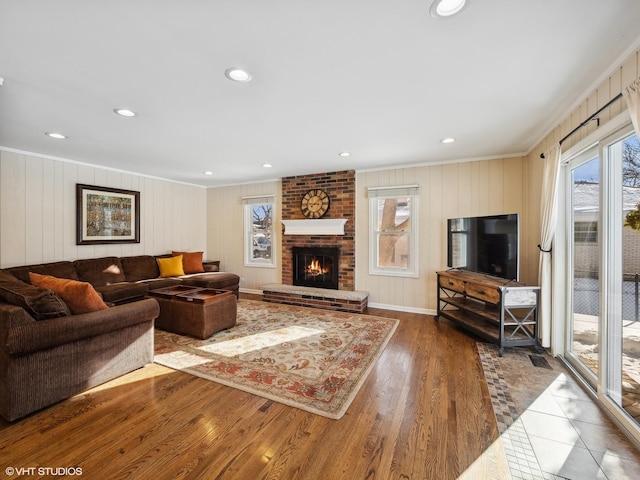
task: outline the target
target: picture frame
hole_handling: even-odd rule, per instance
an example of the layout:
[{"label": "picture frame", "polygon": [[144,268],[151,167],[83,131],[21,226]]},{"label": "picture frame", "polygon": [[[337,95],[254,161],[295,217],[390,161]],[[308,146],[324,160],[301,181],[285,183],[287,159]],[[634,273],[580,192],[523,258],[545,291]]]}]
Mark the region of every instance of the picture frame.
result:
[{"label": "picture frame", "polygon": [[76,245],[101,244],[140,243],[140,192],[128,190],[82,184],[76,184],[77,236]]}]

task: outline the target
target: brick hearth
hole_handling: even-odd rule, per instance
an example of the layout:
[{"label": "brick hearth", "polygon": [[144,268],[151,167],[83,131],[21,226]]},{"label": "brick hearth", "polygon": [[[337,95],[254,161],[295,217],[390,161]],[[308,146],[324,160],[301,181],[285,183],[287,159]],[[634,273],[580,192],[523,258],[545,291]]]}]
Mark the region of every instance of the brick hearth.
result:
[{"label": "brick hearth", "polygon": [[279,284],[268,284],[263,287],[263,301],[326,309],[355,313],[362,313],[366,310],[368,303],[368,292],[356,291],[335,290],[319,288],[287,285]]}]

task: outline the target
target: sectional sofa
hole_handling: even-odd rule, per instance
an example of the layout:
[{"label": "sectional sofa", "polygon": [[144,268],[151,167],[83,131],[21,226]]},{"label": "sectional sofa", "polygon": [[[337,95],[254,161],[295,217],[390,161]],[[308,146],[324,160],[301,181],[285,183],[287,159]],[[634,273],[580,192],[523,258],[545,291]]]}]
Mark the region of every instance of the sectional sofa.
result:
[{"label": "sectional sofa", "polygon": [[[177,275],[164,275],[158,262],[175,260],[171,254],[158,256],[108,257],[13,267],[0,270],[0,415],[8,421],[12,421],[92,387],[153,362],[153,337],[154,321],[159,315],[158,301],[146,297],[148,290],[181,284],[229,290],[238,295],[239,276],[230,273],[214,271],[215,266],[202,265],[197,272]],[[94,311],[71,311],[70,303],[49,289],[32,285],[31,280],[39,275],[49,279],[53,278],[86,287],[91,284],[91,291],[101,305]],[[74,293],[70,299],[75,301],[82,293]]]}]

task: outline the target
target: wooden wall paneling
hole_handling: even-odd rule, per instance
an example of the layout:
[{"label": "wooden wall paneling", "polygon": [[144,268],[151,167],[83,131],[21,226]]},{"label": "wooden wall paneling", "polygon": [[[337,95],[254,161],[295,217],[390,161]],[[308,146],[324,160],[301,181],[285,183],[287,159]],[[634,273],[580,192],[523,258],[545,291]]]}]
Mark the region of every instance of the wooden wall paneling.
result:
[{"label": "wooden wall paneling", "polygon": [[425,183],[428,187],[428,192],[426,192],[428,203],[427,215],[423,217],[427,220],[424,226],[429,236],[429,243],[428,254],[426,258],[427,263],[422,265],[425,271],[428,279],[426,287],[428,294],[426,307],[431,308],[435,310],[436,304],[436,280],[434,272],[442,268],[446,268],[447,256],[446,217],[442,215],[444,202],[443,193],[444,187],[442,179],[442,166],[435,166],[428,169]]},{"label": "wooden wall paneling", "polygon": [[176,244],[171,246],[171,249],[178,249],[182,251],[197,251],[196,240],[192,237],[195,226],[190,224],[189,217],[184,215],[185,210],[187,203],[197,199],[197,196],[187,191],[186,185],[180,184],[174,184],[174,187],[177,187],[177,195],[180,200],[174,211],[174,217],[173,221],[180,224],[179,231],[177,233],[178,238]]},{"label": "wooden wall paneling", "polygon": [[[586,108],[585,115],[584,119],[588,118],[596,112],[598,108],[598,95],[596,89],[586,100]],[[585,128],[581,129],[585,131],[582,138],[584,138],[593,133],[597,129],[599,124],[597,120],[592,120]]]},{"label": "wooden wall paneling", "polygon": [[64,206],[65,196],[64,173],[65,164],[62,162],[54,161],[54,187],[55,221],[54,246],[55,250],[54,255],[54,260],[59,260],[64,258],[64,243],[65,239],[64,228]]},{"label": "wooden wall paneling", "polygon": [[355,253],[356,257],[355,278],[355,290],[367,290],[368,284],[368,266],[369,250],[368,235],[363,235],[359,232],[364,232],[368,231],[369,220],[368,213],[368,205],[367,188],[370,184],[369,177],[375,172],[362,172],[356,174],[356,206],[355,221]]},{"label": "wooden wall paneling", "polygon": [[473,196],[473,190],[474,186],[473,181],[473,164],[477,162],[471,162],[471,163],[464,165],[459,164],[458,173],[458,189],[460,193],[458,196],[458,210],[464,212],[471,212],[474,210],[476,202]]},{"label": "wooden wall paneling", "polygon": [[63,202],[62,206],[63,214],[62,220],[63,234],[63,255],[61,260],[69,260],[81,258],[79,254],[75,239],[75,185],[77,182],[77,164],[69,163],[64,162],[62,166],[63,170],[62,187],[63,191],[61,196]]},{"label": "wooden wall paneling", "polygon": [[159,254],[166,251],[164,235],[165,203],[165,198],[164,185],[154,180],[152,193],[153,197],[153,223],[152,236],[151,240],[153,245],[152,249]]},{"label": "wooden wall paneling", "polygon": [[25,157],[25,176],[24,180],[25,184],[24,198],[25,206],[25,258],[27,263],[43,263],[43,225],[45,217],[45,205],[44,192],[42,186],[44,179],[43,164],[43,160],[35,157]]},{"label": "wooden wall paneling", "polygon": [[2,152],[0,159],[0,165],[2,172],[0,179],[0,218],[3,222],[0,231],[0,258],[8,259],[5,266],[19,265],[26,262],[26,233],[25,222],[26,216],[25,193],[25,155],[10,152]]},{"label": "wooden wall paneling", "polygon": [[490,177],[488,160],[472,162],[473,176],[472,203],[473,207],[472,212],[458,212],[455,216],[460,217],[486,215],[489,210],[490,200],[490,194],[489,190],[492,186],[493,179]]},{"label": "wooden wall paneling", "polygon": [[494,214],[509,213],[504,209],[507,208],[504,190],[505,177],[504,174],[504,159],[495,159],[488,162],[488,193],[488,201],[487,214]]},{"label": "wooden wall paneling", "polygon": [[521,213],[521,217],[523,216],[524,196],[524,192],[523,188],[525,159],[521,157],[516,158],[507,159],[503,162],[504,172],[504,179],[503,188],[504,198],[508,200],[508,205],[505,206],[504,213]]},{"label": "wooden wall paneling", "polygon": [[166,191],[165,200],[166,198],[165,225],[166,251],[178,250],[184,243],[184,227],[181,214],[180,216],[181,206],[180,185],[173,183],[165,184]]},{"label": "wooden wall paneling", "polygon": [[[637,58],[638,52],[630,56],[623,64],[621,68],[621,92],[632,83],[638,79],[638,62]],[[626,103],[623,98],[622,103],[626,105]]]},{"label": "wooden wall paneling", "polygon": [[42,262],[50,262],[55,260],[55,232],[57,231],[55,220],[56,211],[55,206],[55,168],[54,161],[50,159],[42,159],[42,187],[43,209],[43,217],[41,226],[42,234]]},{"label": "wooden wall paneling", "polygon": [[[601,108],[614,96],[610,94],[611,90],[611,77],[606,78],[608,79],[603,80],[599,86],[596,91],[597,97],[597,109]],[[612,117],[612,108],[609,108],[599,114],[601,124],[608,122]]]},{"label": "wooden wall paneling", "polygon": [[[280,249],[281,214],[280,181],[211,188],[206,191],[207,217],[207,247],[209,259],[220,259],[223,270],[232,271],[241,277],[240,287],[252,290],[259,290],[263,284],[280,282],[281,276],[279,265],[282,253]],[[276,256],[277,268],[245,267],[244,262],[244,223],[242,201],[243,197],[256,195],[275,195],[276,201],[276,210],[273,223],[274,235],[272,242],[276,250]]]},{"label": "wooden wall paneling", "polygon": [[154,231],[155,217],[154,212],[155,208],[154,199],[154,185],[153,180],[149,178],[145,178],[143,188],[141,188],[141,202],[143,207],[141,212],[142,216],[141,221],[141,242],[142,240],[144,250],[156,253],[160,253],[155,249],[154,236]]},{"label": "wooden wall paneling", "polygon": [[[206,225],[203,220],[206,209],[206,192],[204,188],[180,184],[174,189],[165,186],[175,183],[83,164],[0,150],[0,267],[15,265],[111,255],[120,256],[163,253],[174,247],[164,240],[169,235],[183,243],[206,246]],[[76,183],[122,188],[141,192],[141,244],[76,245]],[[174,202],[173,210],[163,211]],[[175,232],[169,227],[177,224]],[[172,197],[165,201],[166,194]]]},{"label": "wooden wall paneling", "polygon": [[[609,100],[615,96],[623,91],[622,68],[621,67],[613,71],[610,77],[609,87],[610,89],[609,96]],[[622,112],[626,107],[625,102],[618,101],[613,104],[610,109],[610,118],[614,118],[614,117]]]},{"label": "wooden wall paneling", "polygon": [[447,186],[442,191],[442,219],[453,218],[459,216],[460,209],[459,204],[459,200],[461,193],[458,188],[458,164],[444,164],[442,167],[442,184]]},{"label": "wooden wall paneling", "polygon": [[[96,168],[86,165],[76,165],[77,173],[76,183],[97,186],[108,186],[105,184],[100,182],[100,178],[96,179]],[[78,258],[94,258],[100,256],[103,252],[98,249],[93,245],[83,245],[78,247]],[[75,189],[75,185],[73,185],[74,197],[73,213],[75,218],[77,214],[76,210]],[[76,235],[76,227],[74,220],[73,234]],[[74,238],[74,244],[75,242],[75,236]]]},{"label": "wooden wall paneling", "polygon": [[430,219],[432,214],[429,199],[429,169],[418,167],[414,167],[406,172],[410,175],[406,180],[406,184],[415,183],[420,186],[419,196],[418,215],[419,222],[418,229],[418,278],[411,282],[411,291],[406,294],[403,298],[403,304],[412,305],[418,308],[427,308],[428,300],[428,287],[431,274],[427,266],[432,265],[433,251],[433,237],[438,235],[434,228],[429,228]]}]

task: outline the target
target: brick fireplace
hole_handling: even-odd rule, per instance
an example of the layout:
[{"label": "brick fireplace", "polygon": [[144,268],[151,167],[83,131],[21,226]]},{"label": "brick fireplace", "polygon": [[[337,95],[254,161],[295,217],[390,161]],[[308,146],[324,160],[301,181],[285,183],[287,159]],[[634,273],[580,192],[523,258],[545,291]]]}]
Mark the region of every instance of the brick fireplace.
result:
[{"label": "brick fireplace", "polygon": [[347,219],[344,228],[345,235],[282,235],[282,283],[286,285],[293,285],[294,270],[293,247],[330,248],[339,248],[338,283],[338,290],[354,291],[355,287],[355,170],[343,171],[282,178],[282,220],[301,220],[305,218],[301,210],[301,201],[307,191],[314,189],[321,189],[328,193],[330,200],[330,207],[322,219]]}]

